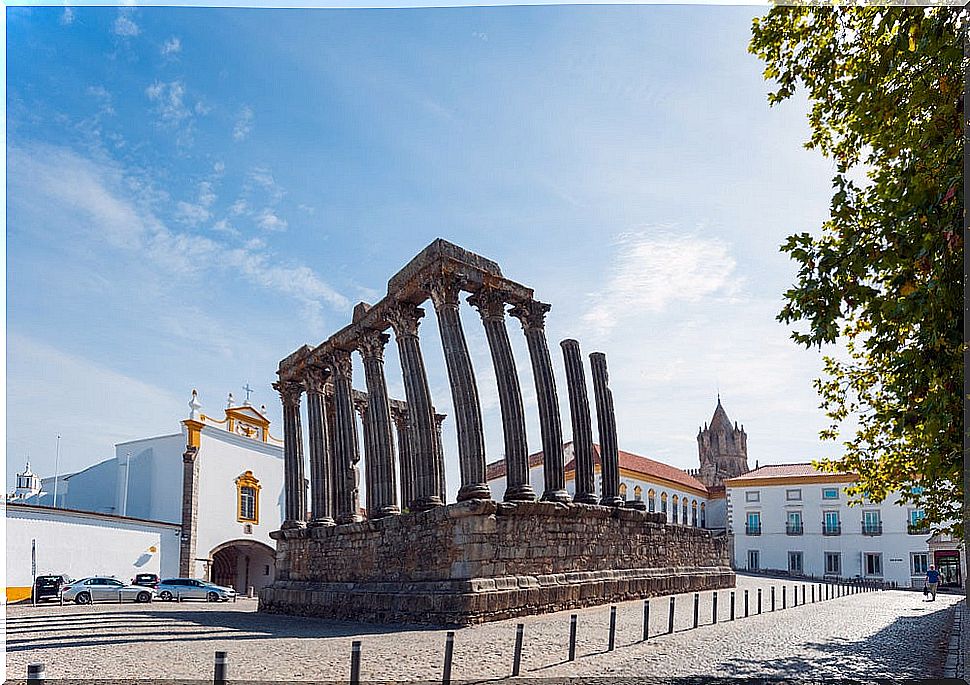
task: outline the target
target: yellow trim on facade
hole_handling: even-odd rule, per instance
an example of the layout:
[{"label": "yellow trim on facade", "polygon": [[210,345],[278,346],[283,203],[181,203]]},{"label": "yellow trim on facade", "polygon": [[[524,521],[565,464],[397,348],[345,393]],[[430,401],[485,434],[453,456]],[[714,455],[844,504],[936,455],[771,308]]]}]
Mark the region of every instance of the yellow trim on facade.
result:
[{"label": "yellow trim on facade", "polygon": [[187,447],[200,447],[200,433],[204,425],[202,422],[191,419],[186,419],[181,422],[187,427]]},{"label": "yellow trim on facade", "polygon": [[850,483],[855,481],[857,477],[853,474],[820,474],[818,475],[796,476],[762,477],[747,478],[742,476],[726,480],[724,484],[728,487],[743,487],[800,484],[807,484]]},{"label": "yellow trim on facade", "polygon": [[21,587],[14,587],[8,586],[6,589],[6,599],[7,603],[17,602],[31,599],[31,586]]},{"label": "yellow trim on facade", "polygon": [[[237,487],[237,521],[241,523],[249,523],[258,525],[259,519],[259,494],[261,487],[258,480],[253,476],[252,472],[248,470],[234,480]],[[254,514],[253,518],[244,518],[242,508],[242,492],[243,488],[251,488],[254,492],[254,505],[253,510]]]}]

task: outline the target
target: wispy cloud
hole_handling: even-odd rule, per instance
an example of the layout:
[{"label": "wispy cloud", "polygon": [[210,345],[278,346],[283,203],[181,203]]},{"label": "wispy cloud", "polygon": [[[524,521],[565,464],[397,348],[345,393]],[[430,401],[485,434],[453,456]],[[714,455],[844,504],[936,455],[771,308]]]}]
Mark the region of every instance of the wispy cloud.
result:
[{"label": "wispy cloud", "polygon": [[268,231],[276,232],[285,230],[289,223],[284,219],[280,218],[271,208],[264,208],[255,217],[257,225],[262,229]]},{"label": "wispy cloud", "polygon": [[164,42],[161,49],[161,54],[165,56],[172,56],[181,52],[182,47],[180,39],[174,36]]},{"label": "wispy cloud", "polygon": [[75,14],[73,8],[69,7],[65,7],[62,13],[59,21],[61,25],[69,25],[73,23],[75,19]]},{"label": "wispy cloud", "polygon": [[139,26],[135,23],[131,17],[131,10],[124,8],[120,9],[113,26],[113,31],[116,35],[124,37],[133,37],[139,35],[141,31]]},{"label": "wispy cloud", "polygon": [[146,94],[150,101],[155,103],[155,110],[161,122],[168,126],[175,126],[187,119],[191,116],[191,111],[184,105],[185,87],[183,81],[178,80],[170,82],[155,82],[146,88]]},{"label": "wispy cloud", "polygon": [[254,127],[254,114],[252,110],[249,106],[244,106],[237,116],[232,132],[232,136],[235,141],[242,141],[249,137]]},{"label": "wispy cloud", "polygon": [[735,272],[736,263],[727,244],[722,241],[694,235],[681,235],[665,232],[625,234],[618,237],[616,254],[604,288],[590,298],[591,304],[584,315],[584,322],[606,334],[623,319],[661,312],[673,304],[695,302],[716,294],[735,295],[740,285],[740,279]]}]

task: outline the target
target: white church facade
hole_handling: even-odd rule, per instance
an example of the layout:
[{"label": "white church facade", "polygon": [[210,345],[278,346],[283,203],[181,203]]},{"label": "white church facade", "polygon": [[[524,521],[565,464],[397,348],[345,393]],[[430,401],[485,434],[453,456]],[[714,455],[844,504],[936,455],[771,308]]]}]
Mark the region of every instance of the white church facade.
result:
[{"label": "white church facade", "polygon": [[[247,403],[228,405],[221,419],[204,414],[197,395],[193,390],[189,415],[175,433],[116,444],[114,456],[80,471],[58,477],[39,480],[27,469],[18,478],[18,489],[7,501],[8,602],[33,580],[31,573],[66,573],[75,577],[96,573],[130,577],[141,572],[202,578],[245,592],[271,583],[275,572],[275,545],[269,536],[282,522],[283,460],[282,441],[270,435],[270,423],[264,412]],[[113,552],[102,557],[97,570],[72,562],[78,541],[95,534],[80,525],[112,530],[145,529],[153,526],[166,533],[156,543],[125,532],[131,544],[107,545]],[[34,551],[39,543],[51,561],[37,566],[35,550],[33,564],[23,554],[33,540]],[[145,550],[152,548],[150,564],[146,565]],[[170,544],[173,529],[177,545]]]}]

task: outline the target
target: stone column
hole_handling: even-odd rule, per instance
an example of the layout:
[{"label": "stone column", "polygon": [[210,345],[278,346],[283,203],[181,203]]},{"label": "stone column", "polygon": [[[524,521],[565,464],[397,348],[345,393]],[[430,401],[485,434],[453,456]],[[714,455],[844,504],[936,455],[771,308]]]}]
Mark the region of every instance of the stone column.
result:
[{"label": "stone column", "polygon": [[435,308],[452,395],[457,429],[461,482],[456,501],[472,499],[490,499],[491,495],[485,479],[485,453],[480,403],[473,369],[459,313],[460,280],[453,276],[442,276],[427,286]]},{"label": "stone column", "polygon": [[303,384],[295,381],[281,381],[274,384],[274,388],[279,392],[283,406],[284,444],[284,519],[281,529],[305,528],[306,506],[306,498],[300,405],[301,396],[304,389]]},{"label": "stone column", "polygon": [[468,298],[468,302],[478,309],[483,321],[493,363],[499,395],[503,426],[507,486],[504,501],[533,501],[536,497],[529,481],[528,449],[523,404],[513,355],[505,322],[505,301],[502,294],[493,290],[483,289]]},{"label": "stone column", "polygon": [[368,511],[376,518],[400,513],[396,498],[396,481],[393,468],[394,452],[389,401],[384,370],[384,350],[390,336],[374,331],[360,337],[358,350],[362,353],[368,396],[367,405],[370,427],[370,442],[367,456],[368,496],[374,498],[368,500]]},{"label": "stone column", "polygon": [[586,382],[579,343],[574,338],[560,341],[564,357],[570,408],[575,466],[575,487],[574,501],[587,504],[598,504],[595,493],[594,472],[594,458],[592,432]]},{"label": "stone column", "polygon": [[335,482],[336,489],[335,518],[337,524],[352,523],[361,520],[359,513],[359,489],[357,467],[359,460],[358,442],[352,392],[352,371],[351,352],[344,350],[335,350],[330,357],[334,378],[334,396],[336,433],[334,442]]},{"label": "stone column", "polygon": [[183,455],[183,474],[182,507],[179,572],[182,577],[193,577],[195,573],[193,567],[195,562],[198,525],[198,498],[199,486],[198,479],[199,465],[197,459],[199,447],[189,445]]},{"label": "stone column", "polygon": [[618,452],[615,418],[612,394],[608,386],[608,375],[605,354],[595,351],[590,357],[597,417],[600,451],[602,484],[600,504],[608,506],[623,506],[623,501],[619,495],[619,475]]},{"label": "stone column", "polygon": [[418,336],[418,324],[425,311],[414,304],[403,302],[389,310],[387,317],[394,330],[399,354],[409,412],[408,434],[410,439],[410,454],[414,464],[414,499],[407,504],[412,511],[422,511],[444,504],[437,493],[439,482],[434,446],[434,432],[432,402]]},{"label": "stone column", "polygon": [[327,423],[327,411],[325,393],[325,382],[330,370],[317,366],[308,368],[306,378],[307,400],[307,414],[308,418],[311,495],[310,507],[312,514],[311,526],[334,525],[333,512],[331,435]]},{"label": "stone column", "polygon": [[365,492],[367,519],[374,518],[373,506],[375,499],[373,492],[373,485],[375,481],[372,471],[374,467],[373,454],[373,439],[372,428],[366,399],[356,395],[353,400],[354,409],[361,422],[363,437],[363,446],[362,446],[364,465],[366,476],[366,488]]},{"label": "stone column", "polygon": [[401,482],[401,499],[403,506],[407,507],[414,498],[414,467],[408,425],[408,413],[406,408],[395,408],[392,412],[392,417],[394,421],[397,434],[400,478]]},{"label": "stone column", "polygon": [[442,424],[447,415],[434,413],[435,426],[434,441],[435,455],[439,476],[439,482],[438,493],[443,503],[447,504],[447,491],[442,433]]},{"label": "stone column", "polygon": [[545,501],[569,502],[570,498],[565,488],[565,466],[561,422],[553,369],[544,327],[545,317],[551,306],[535,300],[518,303],[509,313],[520,320],[528,345],[537,396],[543,453],[544,490],[541,499]]}]

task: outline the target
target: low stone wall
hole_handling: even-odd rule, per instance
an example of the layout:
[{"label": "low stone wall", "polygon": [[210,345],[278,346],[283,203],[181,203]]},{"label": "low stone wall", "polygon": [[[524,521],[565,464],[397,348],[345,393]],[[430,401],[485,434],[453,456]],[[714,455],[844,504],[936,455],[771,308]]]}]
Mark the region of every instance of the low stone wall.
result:
[{"label": "low stone wall", "polygon": [[709,531],[665,522],[662,514],[578,504],[536,503],[500,503],[477,500],[410,514],[339,526],[273,532],[278,544],[276,581],[260,592],[260,611],[377,622],[408,622],[461,625],[663,594],[733,587],[736,580],[729,566],[726,538],[714,538]]}]

